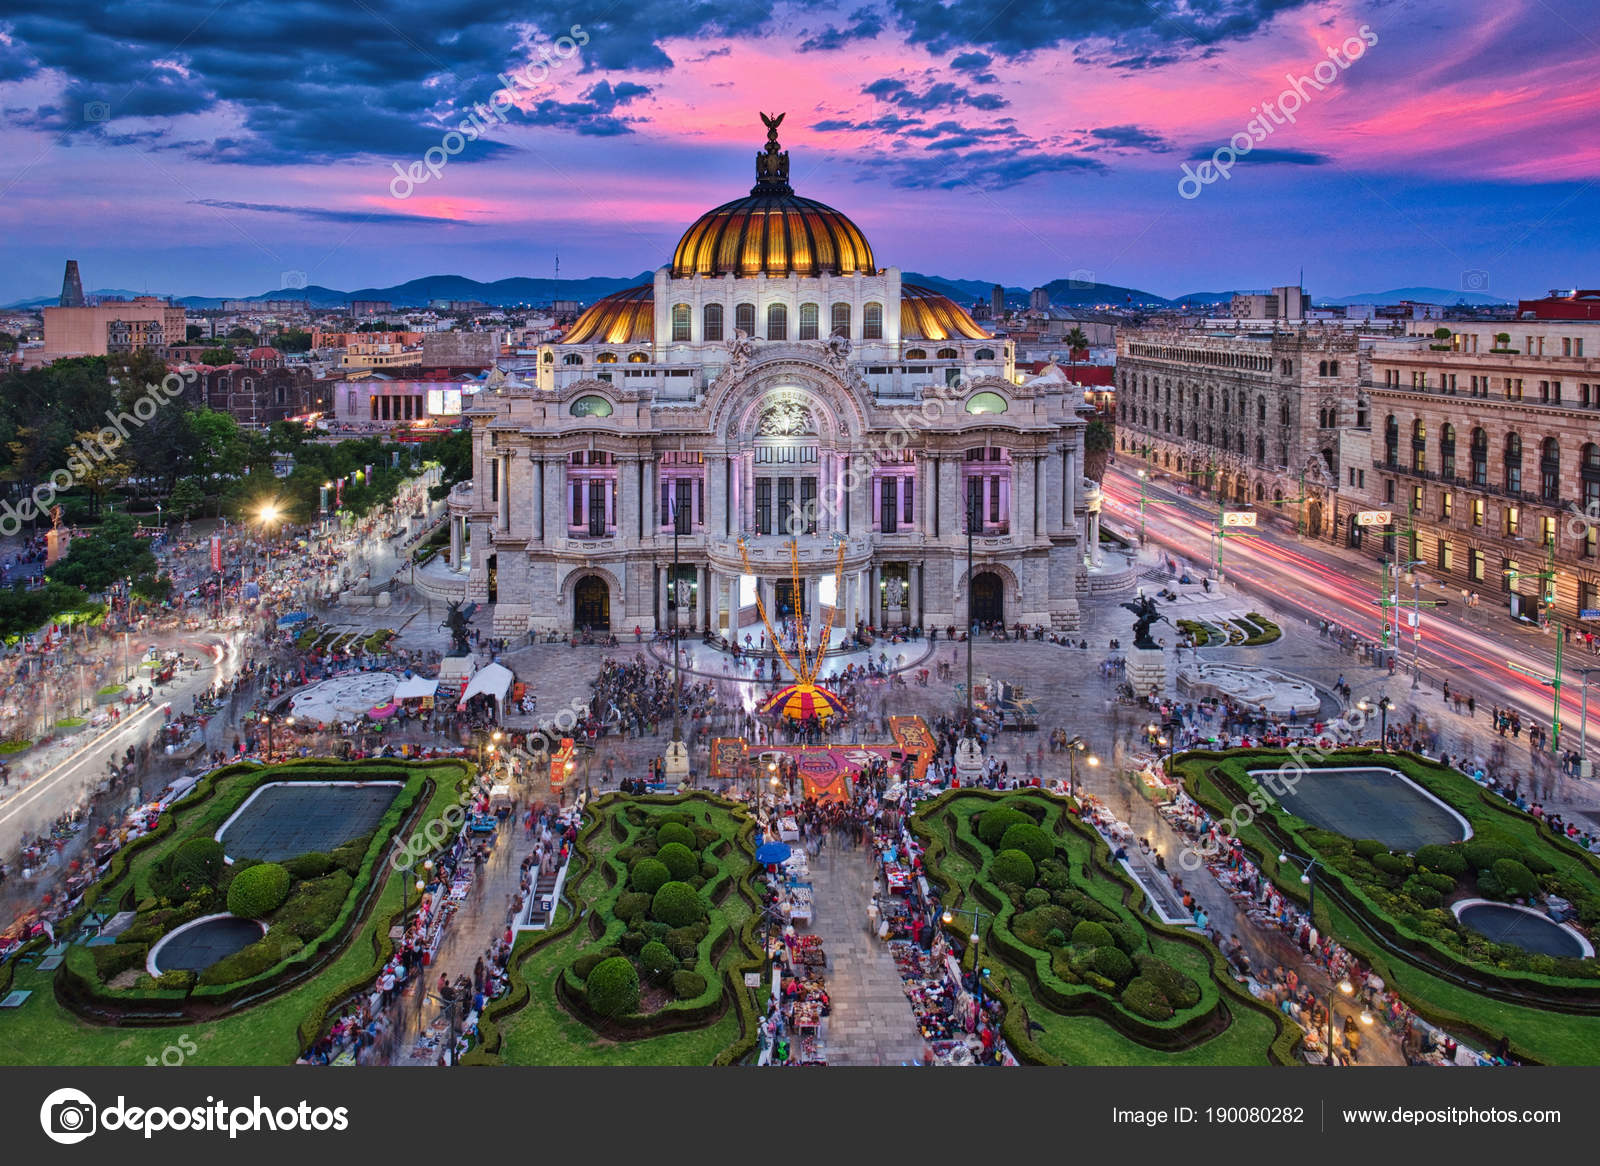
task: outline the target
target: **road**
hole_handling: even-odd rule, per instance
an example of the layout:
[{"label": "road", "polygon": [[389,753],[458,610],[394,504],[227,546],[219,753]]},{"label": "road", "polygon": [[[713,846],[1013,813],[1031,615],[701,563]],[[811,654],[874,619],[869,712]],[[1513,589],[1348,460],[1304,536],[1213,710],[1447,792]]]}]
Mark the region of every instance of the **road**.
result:
[{"label": "road", "polygon": [[[1447,679],[1455,690],[1473,693],[1479,702],[1517,709],[1526,719],[1549,727],[1553,705],[1551,688],[1514,669],[1520,668],[1548,677],[1555,671],[1554,633],[1522,624],[1498,607],[1498,597],[1489,592],[1476,610],[1463,605],[1459,589],[1430,580],[1421,587],[1421,600],[1445,601],[1449,606],[1419,609],[1420,642],[1415,644],[1404,626],[1397,679],[1409,671],[1414,649],[1425,673]],[[1264,524],[1255,533],[1223,539],[1222,572],[1227,582],[1248,593],[1270,597],[1278,606],[1312,620],[1330,619],[1375,643],[1381,638],[1380,567],[1375,559]],[[1146,485],[1145,526],[1148,541],[1178,554],[1203,571],[1210,564],[1217,506],[1180,493],[1178,487],[1158,477]],[[1569,639],[1565,652],[1561,698],[1561,749],[1577,748],[1582,712],[1580,667],[1600,670],[1600,659]],[[1112,467],[1104,481],[1107,513],[1126,531],[1139,530],[1140,484],[1132,475]],[[1591,754],[1600,735],[1600,708],[1597,704],[1587,729]],[[1411,618],[1412,587],[1401,586],[1402,621]]]},{"label": "road", "polygon": [[[170,706],[175,713],[188,710],[193,695],[232,676],[242,662],[236,640],[219,634],[191,633],[162,646],[175,647],[211,662],[197,670],[182,671],[171,683],[158,689],[152,699],[93,739],[48,760],[50,766],[19,789],[14,776],[10,796],[0,803],[0,855],[13,855],[25,837],[35,836],[61,815],[80,803],[106,776],[112,760],[120,762],[128,747],[147,742],[164,721],[163,709]],[[161,773],[159,758],[152,762],[152,773]]]}]

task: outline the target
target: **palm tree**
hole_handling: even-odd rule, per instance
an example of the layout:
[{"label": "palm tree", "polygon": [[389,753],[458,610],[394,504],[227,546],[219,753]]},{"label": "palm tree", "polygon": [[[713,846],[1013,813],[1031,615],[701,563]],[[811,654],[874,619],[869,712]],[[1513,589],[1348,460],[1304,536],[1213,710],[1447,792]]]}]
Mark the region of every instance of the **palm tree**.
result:
[{"label": "palm tree", "polygon": [[1097,418],[1089,421],[1085,428],[1084,439],[1084,476],[1098,483],[1102,481],[1114,443],[1114,431],[1106,421]]},{"label": "palm tree", "polygon": [[1076,363],[1076,352],[1088,349],[1089,341],[1085,334],[1079,326],[1075,326],[1066,336],[1064,341],[1069,350],[1069,363]]}]

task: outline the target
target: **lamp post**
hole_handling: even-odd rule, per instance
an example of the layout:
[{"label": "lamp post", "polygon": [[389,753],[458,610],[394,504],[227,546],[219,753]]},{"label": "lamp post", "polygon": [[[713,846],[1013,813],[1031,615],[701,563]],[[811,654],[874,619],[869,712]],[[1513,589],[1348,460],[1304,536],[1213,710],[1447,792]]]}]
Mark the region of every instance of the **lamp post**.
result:
[{"label": "lamp post", "polygon": [[1175,738],[1175,722],[1165,721],[1158,725],[1153,722],[1146,726],[1146,730],[1151,742],[1160,751],[1159,756],[1162,766],[1163,775],[1170,776],[1170,764]]},{"label": "lamp post", "polygon": [[1341,994],[1347,998],[1354,994],[1354,986],[1349,979],[1343,978],[1330,988],[1327,1005],[1328,1011],[1326,1055],[1326,1062],[1329,1067],[1334,1066],[1333,1052],[1334,1008],[1337,994]]},{"label": "lamp post", "polygon": [[[1069,796],[1077,796],[1078,789],[1077,772],[1077,753],[1088,751],[1088,743],[1082,735],[1076,735],[1067,743],[1069,756]],[[1085,759],[1090,768],[1099,766],[1100,760],[1095,754],[1089,754]]]},{"label": "lamp post", "polygon": [[976,989],[977,1011],[980,1025],[982,1021],[983,991],[983,982],[990,972],[981,965],[981,939],[980,928],[983,920],[991,920],[995,917],[990,913],[975,909],[955,908],[946,907],[941,917],[943,923],[947,925],[952,924],[957,914],[972,919],[972,930],[968,938],[973,950],[973,966]]},{"label": "lamp post", "polygon": [[1591,764],[1588,758],[1587,725],[1587,698],[1588,688],[1591,682],[1590,677],[1600,673],[1600,668],[1574,668],[1580,678],[1580,759],[1579,778],[1586,778],[1590,776]]},{"label": "lamp post", "polygon": [[1314,925],[1315,921],[1314,908],[1315,908],[1316,874],[1322,864],[1320,859],[1310,859],[1302,855],[1281,851],[1278,856],[1279,864],[1288,864],[1293,860],[1304,864],[1304,870],[1300,877],[1301,883],[1309,888],[1308,912]]},{"label": "lamp post", "polygon": [[1385,694],[1377,701],[1375,705],[1365,700],[1357,702],[1357,708],[1364,713],[1369,713],[1375,706],[1380,712],[1381,717],[1380,746],[1381,751],[1387,752],[1387,715],[1394,702]]}]

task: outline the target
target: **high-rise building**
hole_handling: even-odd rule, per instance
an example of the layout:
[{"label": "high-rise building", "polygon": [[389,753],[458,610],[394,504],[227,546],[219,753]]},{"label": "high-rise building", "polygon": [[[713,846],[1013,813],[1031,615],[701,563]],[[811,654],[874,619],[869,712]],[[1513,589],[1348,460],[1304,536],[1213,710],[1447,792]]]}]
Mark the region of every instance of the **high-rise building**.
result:
[{"label": "high-rise building", "polygon": [[990,299],[990,311],[992,319],[997,320],[1003,318],[1005,307],[1005,292],[1002,285],[996,284],[991,288]]},{"label": "high-rise building", "polygon": [[1048,311],[1051,305],[1050,293],[1046,287],[1035,287],[1030,293],[1030,300],[1029,305],[1031,311],[1040,312]]},{"label": "high-rise building", "polygon": [[84,307],[85,303],[77,260],[66,260],[61,294],[58,303],[59,307],[74,308]]}]

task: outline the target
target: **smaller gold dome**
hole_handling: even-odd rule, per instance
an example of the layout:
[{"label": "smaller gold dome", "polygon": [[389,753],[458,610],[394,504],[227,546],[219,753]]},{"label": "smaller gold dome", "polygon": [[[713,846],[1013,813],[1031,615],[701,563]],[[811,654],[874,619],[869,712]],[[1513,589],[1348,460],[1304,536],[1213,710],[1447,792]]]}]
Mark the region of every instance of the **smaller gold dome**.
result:
[{"label": "smaller gold dome", "polygon": [[653,340],[653,285],[646,284],[607,295],[586,309],[560,341],[567,344],[596,343],[613,344],[648,343]]},{"label": "smaller gold dome", "polygon": [[903,283],[901,289],[901,335],[903,340],[920,340],[937,341],[957,338],[976,339],[992,338],[966,311],[947,297],[921,285]]}]

